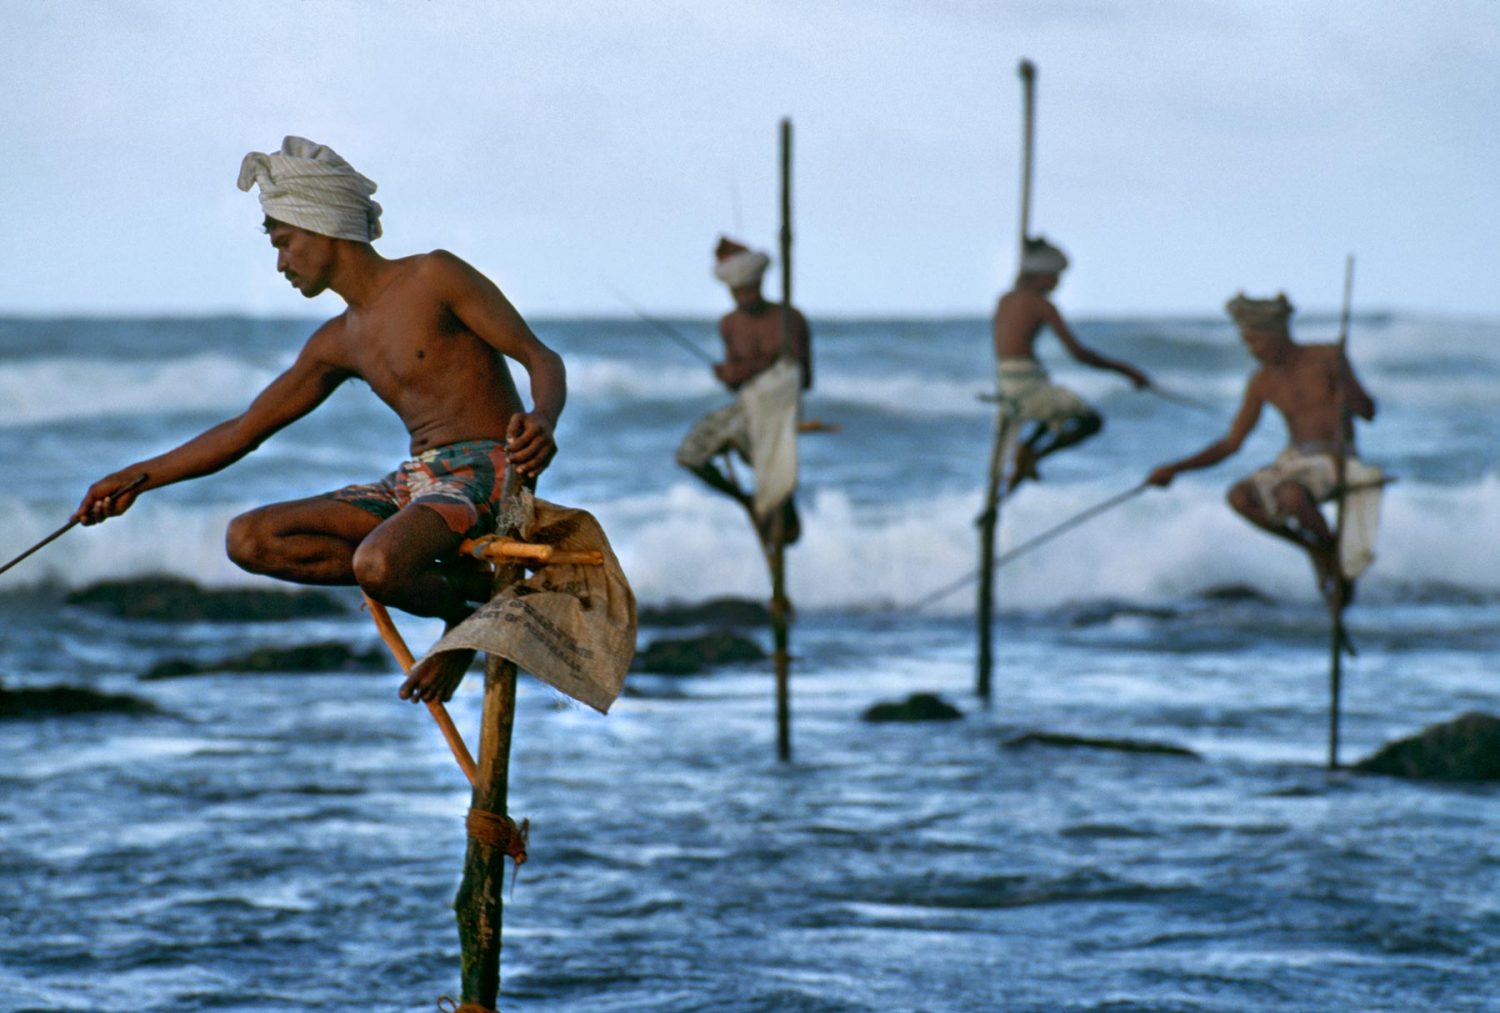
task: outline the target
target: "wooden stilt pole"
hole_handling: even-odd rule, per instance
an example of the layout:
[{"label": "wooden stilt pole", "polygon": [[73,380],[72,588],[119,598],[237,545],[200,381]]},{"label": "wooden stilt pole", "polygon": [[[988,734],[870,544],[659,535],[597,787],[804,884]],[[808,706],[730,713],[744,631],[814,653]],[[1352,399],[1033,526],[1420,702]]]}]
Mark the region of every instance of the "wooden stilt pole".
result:
[{"label": "wooden stilt pole", "polygon": [[[1002,403],[999,408],[993,449],[991,454],[984,506],[979,517],[980,547],[977,613],[978,636],[976,692],[985,708],[992,704],[993,631],[995,544],[1000,516],[1001,488],[1006,469],[1008,449],[1013,437],[1006,406]],[[1023,90],[1023,134],[1018,253],[1018,264],[1024,255],[1029,226],[1032,180],[1036,67],[1024,58],[1018,68]]]},{"label": "wooden stilt pole", "polygon": [[[454,904],[461,945],[461,1008],[472,1006],[485,1011],[498,1008],[502,938],[504,863],[508,853],[524,859],[524,835],[507,816],[508,774],[516,695],[517,668],[513,662],[490,654],[486,659],[478,767],[467,824],[469,837],[463,877]],[[497,565],[492,590],[497,593],[524,576],[520,565]],[[506,469],[502,502],[510,504],[519,491],[519,482],[513,468]],[[498,534],[514,537],[520,532],[504,529]]]},{"label": "wooden stilt pole", "polygon": [[[773,630],[773,652],[776,682],[777,754],[780,761],[787,762],[791,759],[790,697],[789,610],[786,591],[785,540],[785,510],[778,510],[773,519],[767,553],[772,584],[771,618]],[[782,355],[792,355],[792,208],[791,187],[792,123],[784,117],[780,124],[780,202],[781,208],[780,243],[782,290]]]},{"label": "wooden stilt pole", "polygon": [[[1330,689],[1328,770],[1340,769],[1339,750],[1342,680],[1342,659],[1347,643],[1342,613],[1347,605],[1346,578],[1343,570],[1341,546],[1345,522],[1347,455],[1352,429],[1352,421],[1342,383],[1339,388],[1339,429],[1336,441],[1336,486],[1338,491],[1334,532],[1332,564],[1335,586],[1328,600],[1330,619]],[[1351,310],[1354,256],[1347,256],[1338,346],[1341,363],[1347,360],[1348,335]]]}]

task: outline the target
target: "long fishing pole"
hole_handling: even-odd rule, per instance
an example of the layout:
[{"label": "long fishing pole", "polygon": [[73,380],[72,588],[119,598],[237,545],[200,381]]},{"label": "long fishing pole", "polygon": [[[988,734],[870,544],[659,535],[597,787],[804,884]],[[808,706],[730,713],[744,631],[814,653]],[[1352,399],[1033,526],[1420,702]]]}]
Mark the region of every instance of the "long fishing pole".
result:
[{"label": "long fishing pole", "polygon": [[605,280],[606,287],[644,322],[653,327],[660,333],[674,341],[703,361],[711,365],[715,364],[713,357],[680,331],[647,312],[612,284]]},{"label": "long fishing pole", "polygon": [[[1153,394],[1167,401],[1207,413],[1218,415],[1218,409],[1206,402],[1188,395],[1168,389],[1164,389],[1153,383],[1142,389],[1144,392]],[[979,400],[990,403],[996,403],[1001,399],[997,394],[987,393],[979,393]]]},{"label": "long fishing pole", "polygon": [[[1072,529],[1138,495],[1150,486],[1146,483],[1142,483],[1089,507],[1009,550],[994,557],[993,566],[998,569]],[[980,572],[974,571],[954,582],[944,586],[905,607],[905,611],[917,611],[943,598],[978,578]]]},{"label": "long fishing pole", "polygon": [[[1346,585],[1350,583],[1345,576],[1342,561],[1342,541],[1345,524],[1347,465],[1347,441],[1353,427],[1345,391],[1341,384],[1338,398],[1339,420],[1335,457],[1337,497],[1332,552],[1334,588],[1329,600],[1330,624],[1330,698],[1328,768],[1336,771],[1339,767],[1339,748],[1341,705],[1342,655],[1347,642],[1342,613],[1346,603]],[[1338,349],[1341,362],[1346,362],[1352,299],[1354,257],[1349,253],[1346,263]]]},{"label": "long fishing pole", "polygon": [[[65,524],[2,566],[0,566],[0,575],[5,572],[66,533],[81,522],[82,518],[76,515]],[[147,481],[149,475],[142,473],[126,485],[115,491],[111,496],[118,496],[134,490]]]}]

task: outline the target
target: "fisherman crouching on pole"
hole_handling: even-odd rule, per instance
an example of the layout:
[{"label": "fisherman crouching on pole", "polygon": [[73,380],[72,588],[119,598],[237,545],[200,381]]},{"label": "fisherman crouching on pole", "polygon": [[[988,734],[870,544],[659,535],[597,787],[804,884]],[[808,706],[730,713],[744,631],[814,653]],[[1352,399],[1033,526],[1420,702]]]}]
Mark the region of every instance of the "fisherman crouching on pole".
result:
[{"label": "fisherman crouching on pole", "polygon": [[[1181,472],[1209,467],[1235,453],[1256,425],[1266,403],[1278,409],[1285,421],[1290,442],[1272,463],[1232,485],[1226,498],[1233,509],[1254,525],[1307,551],[1322,593],[1336,609],[1347,605],[1355,578],[1371,564],[1381,496],[1381,471],[1359,461],[1355,451],[1353,416],[1372,421],[1377,407],[1336,344],[1298,344],[1288,332],[1293,306],[1282,293],[1271,299],[1250,299],[1241,294],[1225,304],[1247,348],[1260,365],[1247,384],[1241,404],[1226,436],[1196,453],[1152,470],[1146,482],[1165,488]],[[1333,531],[1318,505],[1339,496],[1337,454],[1344,448],[1345,521],[1342,545],[1336,545]]]},{"label": "fisherman crouching on pole", "polygon": [[[276,254],[276,269],[307,299],[332,289],[348,307],[314,331],[291,366],[257,395],[243,413],[158,456],[132,464],[92,484],[74,515],[87,525],[124,513],[141,492],[217,472],[250,453],[274,433],[314,410],[346,380],[361,379],[399,416],[409,433],[411,460],[374,482],[256,509],[231,520],[227,534],[228,556],[245,570],[303,584],[358,585],[375,600],[416,615],[441,618],[452,629],[490,596],[487,570],[455,553],[461,542],[493,530],[508,461],[522,477],[534,480],[557,453],[553,432],[567,396],[562,358],[541,343],[496,285],[464,261],[444,250],[387,260],[370,244],[382,234],[374,184],[328,147],[289,135],[278,152],[246,154],[238,178],[241,191],[259,185],[265,231]],[[443,653],[417,666],[399,688],[400,697],[417,702],[449,699],[472,659],[471,651]],[[533,410],[526,412],[503,357],[517,360],[529,373]],[[127,488],[143,472],[145,483]]]},{"label": "fisherman crouching on pole", "polygon": [[1010,489],[1027,479],[1039,479],[1037,465],[1044,457],[1096,435],[1104,425],[1101,415],[1077,394],[1052,382],[1035,355],[1035,345],[1043,326],[1049,326],[1073,358],[1087,365],[1120,373],[1140,390],[1151,384],[1144,372],[1126,363],[1103,356],[1078,341],[1049,297],[1069,263],[1064,252],[1040,237],[1026,238],[1016,285],[1000,298],[994,316],[993,331],[998,373],[998,392],[1001,408],[1015,421],[1032,425],[1017,447]]},{"label": "fisherman crouching on pole", "polygon": [[[750,249],[726,237],[721,237],[715,252],[715,277],[728,287],[737,307],[720,319],[720,334],[725,348],[724,360],[713,365],[714,374],[728,389],[741,394],[734,402],[711,412],[695,423],[677,450],[676,461],[714,489],[733,497],[756,519],[754,497],[712,462],[718,454],[732,452],[747,462],[755,461],[753,406],[746,404],[747,386],[774,366],[783,355],[782,306],[767,300],[762,293],[762,279],[771,262],[768,254]],[[810,389],[812,382],[809,327],[803,313],[789,306],[792,359],[801,367],[801,389]],[[783,534],[787,545],[798,540],[801,527],[793,500],[789,495],[783,507]],[[764,540],[767,523],[757,521]]]}]

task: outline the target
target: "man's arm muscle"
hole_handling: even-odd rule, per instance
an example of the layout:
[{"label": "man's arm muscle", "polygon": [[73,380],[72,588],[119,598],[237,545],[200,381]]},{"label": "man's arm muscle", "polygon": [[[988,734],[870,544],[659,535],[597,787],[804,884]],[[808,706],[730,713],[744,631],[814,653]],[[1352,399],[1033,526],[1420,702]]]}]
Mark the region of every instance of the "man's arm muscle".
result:
[{"label": "man's arm muscle", "polygon": [[509,458],[523,475],[539,475],[556,451],[553,433],[566,401],[566,375],[562,358],[539,340],[495,283],[459,258],[438,249],[423,261],[445,305],[469,330],[502,354],[520,363],[528,371],[533,412],[514,415],[506,434]]},{"label": "man's arm muscle", "polygon": [[[124,512],[140,492],[219,471],[256,449],[264,440],[321,404],[352,373],[330,361],[337,321],[331,321],[318,330],[301,351],[294,363],[259,393],[243,413],[218,424],[166,453],[131,465],[93,484],[74,515],[90,524]],[[122,496],[116,492],[144,472],[147,481]]]}]

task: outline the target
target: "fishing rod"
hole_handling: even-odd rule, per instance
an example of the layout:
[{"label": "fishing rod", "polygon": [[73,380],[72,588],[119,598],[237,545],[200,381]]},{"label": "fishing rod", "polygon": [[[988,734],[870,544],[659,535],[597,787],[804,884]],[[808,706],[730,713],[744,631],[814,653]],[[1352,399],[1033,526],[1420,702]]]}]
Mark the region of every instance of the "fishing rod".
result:
[{"label": "fishing rod", "polygon": [[[1152,382],[1140,390],[1156,395],[1166,401],[1207,413],[1218,415],[1218,410],[1209,403],[1185,394],[1171,390],[1162,388]],[[988,393],[979,393],[978,400],[989,403],[998,403],[1001,399],[998,394]]]},{"label": "fishing rod", "polygon": [[715,365],[715,360],[691,339],[675,328],[647,312],[612,284],[605,280],[604,285],[619,299],[635,313],[637,317],[680,345],[698,358],[710,365]]},{"label": "fishing rod", "polygon": [[[80,523],[83,518],[79,515],[75,515],[65,524],[11,560],[0,567],[0,574],[2,574],[64,534]],[[147,481],[148,477],[147,473],[142,473],[129,483],[109,495],[112,497],[122,495],[132,491]]]},{"label": "fishing rod", "polygon": [[[995,568],[1003,566],[1074,528],[1140,494],[1149,487],[1149,483],[1142,483],[1123,492],[1116,494],[1101,502],[1093,505],[1031,538],[1011,549],[994,557],[993,563]],[[904,611],[918,611],[958,590],[977,578],[979,574],[977,570],[905,607]]]}]

